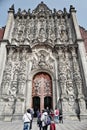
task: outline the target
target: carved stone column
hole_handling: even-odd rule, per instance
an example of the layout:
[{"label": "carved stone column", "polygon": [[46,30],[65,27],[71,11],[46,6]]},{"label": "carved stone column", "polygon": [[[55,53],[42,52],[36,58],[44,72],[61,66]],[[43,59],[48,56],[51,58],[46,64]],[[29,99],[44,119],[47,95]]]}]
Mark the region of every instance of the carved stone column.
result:
[{"label": "carved stone column", "polygon": [[6,51],[6,46],[8,43],[8,41],[3,41],[1,42],[0,53],[0,86],[1,84],[2,79],[3,75],[3,72],[5,67],[6,59],[7,52]]},{"label": "carved stone column", "polygon": [[58,67],[59,73],[58,71],[59,79],[59,83],[61,91],[61,95],[63,98],[65,94],[66,97],[66,70],[64,58],[64,53],[61,47],[60,47],[58,51],[58,55],[59,59],[58,62],[59,62]]},{"label": "carved stone column", "polygon": [[77,59],[76,49],[74,48],[71,49],[72,53],[72,58],[73,62],[72,60],[73,64],[73,77],[74,81],[72,82],[74,82],[74,86],[75,100],[75,111],[77,115],[78,113],[78,111],[80,116],[80,114],[83,115],[86,111],[86,106],[83,93],[82,94],[82,90],[83,86],[81,77],[80,72],[80,71]]},{"label": "carved stone column", "polygon": [[79,67],[77,59],[76,49],[73,47],[72,50],[72,56],[73,60],[72,58],[73,62],[72,60],[73,64],[73,77],[75,85],[76,89],[75,87],[76,97],[80,96],[78,97],[82,97],[82,79],[81,79]]},{"label": "carved stone column", "polygon": [[76,37],[76,41],[78,45],[79,49],[78,47],[79,51],[79,58],[80,56],[79,60],[81,58],[80,62],[82,62],[83,69],[85,78],[86,86],[87,88],[87,67],[86,56],[86,52],[83,41],[81,35],[79,27],[77,22],[76,15],[76,11],[74,7],[72,5],[70,8],[70,12],[73,23],[75,31]]}]

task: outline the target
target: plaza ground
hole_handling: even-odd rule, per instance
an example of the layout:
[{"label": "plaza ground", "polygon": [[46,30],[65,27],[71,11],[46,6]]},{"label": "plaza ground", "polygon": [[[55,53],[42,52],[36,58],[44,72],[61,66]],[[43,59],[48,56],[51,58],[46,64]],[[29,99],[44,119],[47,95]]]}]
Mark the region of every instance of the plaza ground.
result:
[{"label": "plaza ground", "polygon": [[[63,125],[62,123],[56,124],[56,130],[87,130],[87,119],[86,121],[85,119],[80,121],[76,120],[71,120],[73,121],[69,120],[64,120]],[[6,122],[0,121],[0,130],[23,130],[23,122],[22,121],[18,121]],[[38,125],[37,127],[36,119],[33,120],[32,130],[39,130]],[[50,130],[50,127],[48,127],[48,130]]]}]

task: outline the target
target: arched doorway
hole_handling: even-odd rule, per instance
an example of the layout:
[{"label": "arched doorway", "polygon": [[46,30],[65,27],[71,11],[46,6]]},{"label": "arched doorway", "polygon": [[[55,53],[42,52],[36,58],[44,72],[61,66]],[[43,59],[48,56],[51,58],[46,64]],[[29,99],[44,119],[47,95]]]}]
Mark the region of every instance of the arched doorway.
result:
[{"label": "arched doorway", "polygon": [[34,110],[36,109],[35,106],[35,102],[38,102],[38,108],[40,111],[45,108],[47,107],[52,108],[53,108],[52,97],[52,80],[50,75],[44,72],[39,72],[41,73],[37,73],[33,78],[33,80],[32,87],[33,87],[32,91],[32,95],[33,101],[32,99],[33,103],[32,101],[32,106]]}]

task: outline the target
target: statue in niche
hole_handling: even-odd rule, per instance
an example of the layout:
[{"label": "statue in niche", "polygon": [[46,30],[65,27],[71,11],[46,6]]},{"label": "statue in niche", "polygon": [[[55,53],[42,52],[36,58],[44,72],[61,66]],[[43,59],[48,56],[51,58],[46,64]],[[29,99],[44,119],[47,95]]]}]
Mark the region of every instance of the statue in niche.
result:
[{"label": "statue in niche", "polygon": [[18,28],[16,26],[13,31],[12,36],[14,38],[16,38],[16,36],[18,33]]},{"label": "statue in niche", "polygon": [[65,74],[61,74],[60,72],[59,78],[62,91],[62,94],[67,96],[66,91],[66,75]]},{"label": "statue in niche", "polygon": [[10,89],[9,82],[5,82],[4,84],[3,82],[3,86],[2,89],[3,87],[2,92],[4,94],[9,95]]},{"label": "statue in niche", "polygon": [[17,57],[17,53],[15,53],[17,52],[13,53],[12,58],[13,61],[16,61]]},{"label": "statue in niche", "polygon": [[[25,62],[26,58],[26,55],[27,51],[28,50],[24,49],[21,56],[23,62],[24,60]],[[26,62],[22,63],[24,64]]]},{"label": "statue in niche", "polygon": [[68,97],[71,95],[75,96],[74,95],[73,83],[68,81],[66,83],[66,92]]},{"label": "statue in niche", "polygon": [[81,94],[82,97],[82,84],[81,80],[77,79],[79,80],[76,80],[76,85],[78,89],[78,93],[80,97]]},{"label": "statue in niche", "polygon": [[11,79],[11,72],[6,73],[8,72],[4,72],[3,79],[5,81],[10,81]]},{"label": "statue in niche", "polygon": [[69,112],[69,110],[68,103],[66,98],[64,98],[63,101],[63,107],[62,107],[64,112]]},{"label": "statue in niche", "polygon": [[79,105],[80,105],[80,109],[82,113],[85,112],[86,108],[86,104],[85,103],[84,98],[80,98]]},{"label": "statue in niche", "polygon": [[51,28],[49,28],[48,35],[48,39],[50,39],[54,40],[55,39],[55,35],[53,29]]},{"label": "statue in niche", "polygon": [[13,78],[14,81],[17,81],[18,79],[18,71],[14,71]]},{"label": "statue in niche", "polygon": [[13,107],[13,102],[7,102],[6,101],[5,106],[4,110],[5,108],[4,112],[7,113],[12,114],[13,113],[13,109],[12,105]]},{"label": "statue in niche", "polygon": [[65,30],[61,30],[60,35],[60,39],[62,42],[66,42],[68,40],[67,31]]},{"label": "statue in niche", "polygon": [[10,95],[13,95],[11,96],[16,97],[17,89],[17,85],[15,84],[14,83],[10,90]]},{"label": "statue in niche", "polygon": [[24,96],[25,85],[22,81],[19,85],[19,94],[23,94]]},{"label": "statue in niche", "polygon": [[44,42],[46,40],[46,36],[44,28],[41,28],[39,31],[39,35],[38,39],[40,42]]},{"label": "statue in niche", "polygon": [[24,31],[25,35],[25,37],[29,39],[29,41],[31,37],[30,28],[31,27],[26,27]]},{"label": "statue in niche", "polygon": [[46,64],[45,62],[46,66],[47,67],[52,70],[53,70],[54,66],[54,61],[48,54],[47,52],[48,57],[47,55],[46,58]]},{"label": "statue in niche", "polygon": [[69,109],[69,111],[74,112],[75,108],[75,103],[74,96],[72,95],[70,95],[68,103]]},{"label": "statue in niche", "polygon": [[67,78],[68,80],[71,79],[71,70],[69,69],[67,69]]},{"label": "statue in niche", "polygon": [[18,35],[18,37],[17,37],[19,41],[22,41],[23,31],[21,30],[19,30]]},{"label": "statue in niche", "polygon": [[67,86],[66,91],[69,101],[68,99],[69,109],[71,112],[74,111],[75,96],[72,82],[67,82]]},{"label": "statue in niche", "polygon": [[35,69],[37,65],[37,61],[35,57],[33,57],[32,64],[32,69]]},{"label": "statue in niche", "polygon": [[45,66],[45,57],[42,53],[39,57],[39,65],[43,66],[44,64]]}]

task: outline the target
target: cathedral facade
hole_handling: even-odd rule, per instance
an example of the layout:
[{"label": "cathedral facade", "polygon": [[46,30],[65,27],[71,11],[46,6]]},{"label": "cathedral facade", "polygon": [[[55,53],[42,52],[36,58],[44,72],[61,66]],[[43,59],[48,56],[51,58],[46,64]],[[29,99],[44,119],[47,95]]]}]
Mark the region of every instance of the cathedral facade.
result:
[{"label": "cathedral facade", "polygon": [[42,1],[31,13],[30,8],[28,11],[19,9],[15,14],[14,5],[9,9],[8,14],[8,18],[4,33],[3,39],[0,42],[1,43],[0,48],[0,120],[8,121],[14,119],[21,119],[22,116],[27,108],[33,108],[35,113],[37,110],[41,110],[48,107],[51,109],[55,109],[57,106],[62,114],[63,114],[64,118],[75,118],[79,114],[83,118],[87,118],[87,70],[86,53],[83,40],[81,36],[80,30],[77,22],[76,15],[76,9],[71,5],[68,13],[65,7],[63,11],[54,9],[53,11],[48,8]]}]

